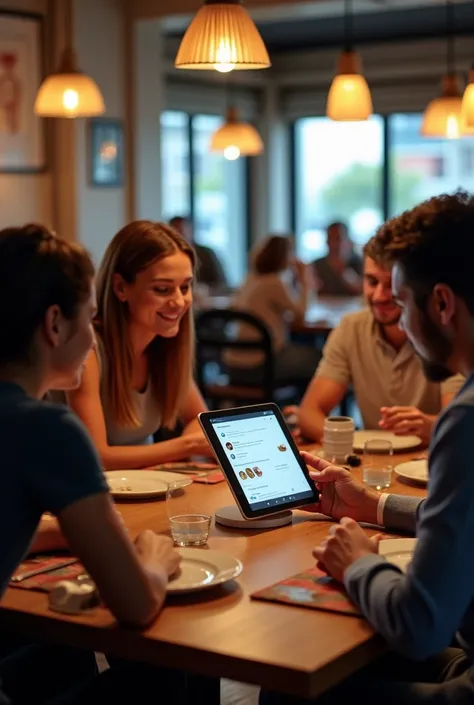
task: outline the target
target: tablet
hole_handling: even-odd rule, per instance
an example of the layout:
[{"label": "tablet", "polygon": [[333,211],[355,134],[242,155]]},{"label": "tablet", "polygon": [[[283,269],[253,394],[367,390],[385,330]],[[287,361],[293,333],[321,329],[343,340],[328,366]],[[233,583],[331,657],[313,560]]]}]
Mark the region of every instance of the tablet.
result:
[{"label": "tablet", "polygon": [[252,519],[277,513],[281,511],[314,503],[320,499],[278,406],[272,403],[257,405],[201,413],[198,417],[202,428],[215,453],[236,501],[244,517]]}]

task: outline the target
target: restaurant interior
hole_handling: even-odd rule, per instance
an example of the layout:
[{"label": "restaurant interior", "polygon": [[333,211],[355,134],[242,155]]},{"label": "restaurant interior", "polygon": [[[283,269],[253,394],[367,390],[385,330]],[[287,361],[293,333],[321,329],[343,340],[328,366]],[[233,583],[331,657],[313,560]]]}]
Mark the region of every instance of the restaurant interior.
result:
[{"label": "restaurant interior", "polygon": [[[362,267],[363,248],[384,222],[430,197],[462,189],[474,193],[474,1],[468,0],[151,0],[4,0],[0,9],[0,228],[38,222],[69,241],[84,244],[97,267],[115,234],[130,221],[170,222],[198,251],[193,308],[196,331],[195,380],[208,410],[226,413],[229,407],[277,402],[298,446],[318,456],[323,440],[298,431],[298,409],[329,336],[344,318],[363,311],[363,271],[353,264],[343,292],[326,284],[318,263],[326,258],[333,227]],[[109,611],[96,603],[67,614],[39,585],[23,591],[11,583],[0,604],[0,629],[95,651],[101,669],[108,669],[105,654],[192,672],[185,702],[231,705],[256,705],[260,688],[313,699],[383,654],[387,647],[339,588],[334,605],[322,589],[311,596],[315,609],[298,608],[298,597],[283,599],[267,587],[294,575],[293,590],[308,589],[311,549],[327,535],[328,520],[296,509],[289,518],[276,513],[265,527],[256,517],[226,512],[238,496],[213,455],[191,454],[191,463],[160,463],[161,474],[171,471],[164,490],[149,492],[143,464],[113,466],[108,480],[124,523],[133,537],[145,529],[167,534],[174,513],[216,515],[204,541],[218,568],[199,567],[205,574],[170,596],[162,615],[148,629],[135,631],[117,624]],[[371,487],[417,498],[427,495],[426,437],[370,451],[371,435],[362,431],[364,412],[350,383],[333,411],[337,420],[352,418],[347,463],[365,481],[365,464],[384,462],[390,470],[388,484],[378,480]],[[282,316],[298,358],[280,377],[272,320],[266,321],[251,293],[255,274],[284,271],[296,301]],[[282,242],[289,243],[284,267],[265,271],[262,252],[272,236],[270,255]],[[266,471],[257,464],[240,470],[241,485],[257,485]],[[393,472],[396,464],[423,463],[423,476]],[[72,581],[89,585],[83,565],[73,565]],[[13,579],[27,587],[30,565],[24,562]],[[275,456],[285,456],[292,442],[282,435]],[[206,277],[203,257],[210,257],[218,275]],[[244,441],[226,437],[227,456]],[[173,539],[185,552],[200,544],[177,540],[171,528]],[[239,337],[245,326],[255,329],[245,342]],[[219,555],[231,556],[230,566],[219,563]],[[325,425],[326,454],[331,440]]]}]

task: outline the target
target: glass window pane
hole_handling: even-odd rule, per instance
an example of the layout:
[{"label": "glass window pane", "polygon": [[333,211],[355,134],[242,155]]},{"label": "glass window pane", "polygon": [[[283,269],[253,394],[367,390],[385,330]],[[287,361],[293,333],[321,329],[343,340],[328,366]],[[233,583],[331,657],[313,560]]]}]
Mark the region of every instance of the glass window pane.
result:
[{"label": "glass window pane", "polygon": [[347,123],[333,121],[324,117],[299,119],[295,125],[296,227],[298,256],[307,261],[323,256],[326,252],[325,231],[328,224],[333,221],[343,221],[348,225],[352,239],[359,245],[363,245],[383,220],[382,203],[383,159],[383,119],[379,116],[373,116],[368,121]]},{"label": "glass window pane", "polygon": [[193,133],[194,171],[193,179],[194,197],[194,229],[196,242],[214,249],[224,267],[229,282],[233,287],[240,283],[245,273],[247,257],[246,215],[245,160],[229,161],[219,154],[209,152],[211,138],[214,132],[222,125],[223,119],[217,116],[197,115],[192,118]]},{"label": "glass window pane", "polygon": [[161,147],[162,181],[161,189],[162,201],[162,218],[167,221],[175,216],[189,216],[190,208],[189,160],[190,156],[189,133],[189,117],[186,113],[175,111],[164,111],[161,115]]},{"label": "glass window pane", "polygon": [[464,138],[458,140],[425,138],[420,135],[422,114],[395,114],[389,117],[389,142],[390,148],[389,171],[390,184],[389,203],[389,216],[396,215],[426,199],[444,192],[454,192],[459,186],[469,191],[474,191],[474,137]]}]

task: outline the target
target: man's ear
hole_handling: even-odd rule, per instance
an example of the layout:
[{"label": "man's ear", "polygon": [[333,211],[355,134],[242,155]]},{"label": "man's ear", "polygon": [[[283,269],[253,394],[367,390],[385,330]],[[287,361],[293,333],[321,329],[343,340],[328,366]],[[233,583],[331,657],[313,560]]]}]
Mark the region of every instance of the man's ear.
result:
[{"label": "man's ear", "polygon": [[53,305],[48,308],[45,314],[43,325],[44,334],[48,343],[53,347],[58,347],[62,339],[62,329],[63,317],[59,306]]},{"label": "man's ear", "polygon": [[437,284],[433,290],[433,303],[436,317],[437,317],[442,325],[448,325],[454,316],[456,304],[456,298],[454,293],[449,285],[443,284]]}]

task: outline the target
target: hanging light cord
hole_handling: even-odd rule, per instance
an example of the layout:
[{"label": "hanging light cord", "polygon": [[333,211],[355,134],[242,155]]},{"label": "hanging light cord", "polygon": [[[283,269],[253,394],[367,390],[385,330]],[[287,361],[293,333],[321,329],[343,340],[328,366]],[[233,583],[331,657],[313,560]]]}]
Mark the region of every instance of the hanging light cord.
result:
[{"label": "hanging light cord", "polygon": [[456,65],[455,44],[454,11],[454,6],[451,0],[446,0],[446,25],[447,47],[447,52],[446,56],[447,62],[447,71],[448,75],[455,75]]},{"label": "hanging light cord", "polygon": [[353,45],[354,21],[353,9],[353,5],[352,0],[345,0],[344,13],[344,48],[346,52],[352,51]]}]

